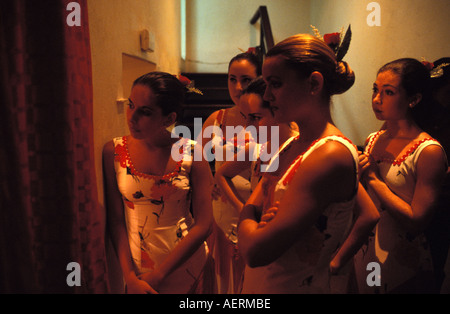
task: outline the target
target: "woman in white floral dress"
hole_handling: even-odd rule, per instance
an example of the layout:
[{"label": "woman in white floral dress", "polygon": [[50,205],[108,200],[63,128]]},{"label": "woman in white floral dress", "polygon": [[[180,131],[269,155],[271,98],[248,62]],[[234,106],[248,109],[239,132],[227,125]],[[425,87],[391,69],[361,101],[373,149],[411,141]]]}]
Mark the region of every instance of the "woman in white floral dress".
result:
[{"label": "woman in white floral dress", "polygon": [[130,135],[116,138],[105,145],[103,156],[105,173],[108,228],[120,262],[128,293],[213,293],[214,276],[206,240],[211,230],[212,218],[211,191],[212,177],[208,163],[204,160],[200,161],[193,160],[196,145],[190,140],[181,138],[173,138],[167,128],[175,122],[178,110],[184,98],[185,88],[175,76],[161,72],[152,72],[139,78],[134,82],[128,104],[127,117]]},{"label": "woman in white floral dress", "polygon": [[[390,62],[379,70],[373,87],[372,106],[377,119],[386,121],[384,129],[368,136],[365,152],[361,157],[362,180],[380,212],[380,219],[374,230],[374,234],[362,248],[355,258],[355,269],[360,293],[424,293],[433,291],[432,263],[428,244],[423,232],[434,215],[434,204],[438,197],[447,168],[446,156],[441,144],[418,126],[421,116],[415,113],[426,110],[427,100],[427,88],[430,77],[427,68],[418,60],[406,58]],[[367,269],[368,263],[376,263],[381,267],[376,279],[366,280],[370,273]]]}]

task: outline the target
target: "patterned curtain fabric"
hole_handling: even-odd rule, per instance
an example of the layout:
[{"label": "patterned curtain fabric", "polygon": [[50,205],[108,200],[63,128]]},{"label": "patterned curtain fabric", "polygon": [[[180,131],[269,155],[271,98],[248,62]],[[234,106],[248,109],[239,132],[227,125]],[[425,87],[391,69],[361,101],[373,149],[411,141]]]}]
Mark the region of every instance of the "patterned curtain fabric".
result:
[{"label": "patterned curtain fabric", "polygon": [[[0,293],[104,293],[108,291],[104,245],[104,232],[97,192],[93,146],[93,107],[89,30],[86,0],[73,1],[80,5],[81,26],[69,26],[66,20],[71,11],[67,10],[68,0],[1,0],[0,8],[0,203]],[[68,277],[74,280],[73,268],[66,268],[71,261],[80,264],[81,285],[72,286],[67,284]]]}]

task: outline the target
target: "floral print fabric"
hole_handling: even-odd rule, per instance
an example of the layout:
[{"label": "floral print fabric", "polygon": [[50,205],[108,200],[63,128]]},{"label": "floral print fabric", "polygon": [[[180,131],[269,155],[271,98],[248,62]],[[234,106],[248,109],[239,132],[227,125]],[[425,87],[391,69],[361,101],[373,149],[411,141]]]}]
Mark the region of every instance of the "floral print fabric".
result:
[{"label": "floral print fabric", "polygon": [[[187,151],[183,151],[183,157],[172,171],[162,176],[140,173],[134,169],[128,150],[126,137],[114,138],[115,150],[115,169],[118,186],[123,198],[130,247],[134,264],[138,274],[150,271],[162,263],[179,242],[185,237],[194,221],[190,211],[191,202],[190,195],[190,182],[189,177],[192,164],[192,154]],[[163,286],[159,292],[180,293],[187,293],[196,284],[207,259],[207,247],[205,242],[190,259],[166,279]],[[190,145],[180,145],[180,151],[185,147],[192,147],[193,141]]]}]

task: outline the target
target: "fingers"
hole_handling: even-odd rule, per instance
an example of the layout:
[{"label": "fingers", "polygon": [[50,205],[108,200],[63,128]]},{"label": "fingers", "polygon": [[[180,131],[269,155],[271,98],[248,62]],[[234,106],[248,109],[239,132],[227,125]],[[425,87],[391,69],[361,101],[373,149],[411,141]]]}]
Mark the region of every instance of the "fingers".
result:
[{"label": "fingers", "polygon": [[149,285],[147,289],[146,290],[147,294],[159,294],[158,292]]},{"label": "fingers", "polygon": [[271,207],[266,211],[264,213],[261,217],[261,220],[258,225],[258,228],[262,228],[263,227],[274,218],[278,210],[279,202],[277,202],[279,201],[275,202],[273,206]]},{"label": "fingers", "polygon": [[371,165],[371,161],[368,154],[360,153],[359,158],[359,162],[358,166],[360,175],[362,175]]}]

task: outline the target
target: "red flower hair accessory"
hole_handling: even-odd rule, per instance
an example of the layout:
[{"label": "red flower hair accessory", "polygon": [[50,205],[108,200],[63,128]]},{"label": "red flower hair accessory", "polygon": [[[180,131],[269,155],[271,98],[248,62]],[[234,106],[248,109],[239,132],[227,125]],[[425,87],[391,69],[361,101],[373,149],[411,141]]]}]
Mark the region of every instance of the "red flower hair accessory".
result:
[{"label": "red flower hair accessory", "polygon": [[342,61],[348,50],[350,45],[352,34],[350,24],[344,36],[343,31],[326,34],[322,37],[318,29],[311,25],[315,36],[322,40],[333,50],[336,55],[336,58],[338,62]]},{"label": "red flower hair accessory", "polygon": [[426,61],[423,57],[422,59],[424,60],[421,61],[423,65],[427,68],[428,71],[430,71],[434,68],[434,64],[431,62]]},{"label": "red flower hair accessory", "polygon": [[196,93],[202,95],[203,95],[202,91],[195,87],[195,83],[185,76],[181,75],[179,75],[178,78],[180,82],[184,85],[187,90],[188,93]]},{"label": "red flower hair accessory", "polygon": [[341,34],[337,32],[333,33],[325,34],[323,38],[326,44],[335,51],[336,48],[340,46],[339,45],[341,40]]},{"label": "red flower hair accessory", "polygon": [[257,55],[258,51],[257,53],[257,47],[251,47],[245,52],[247,53]]}]

